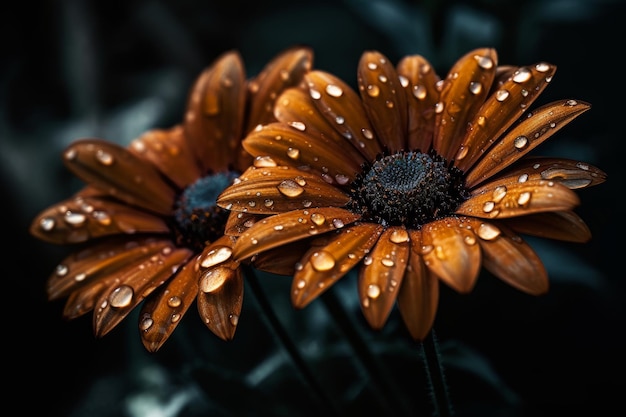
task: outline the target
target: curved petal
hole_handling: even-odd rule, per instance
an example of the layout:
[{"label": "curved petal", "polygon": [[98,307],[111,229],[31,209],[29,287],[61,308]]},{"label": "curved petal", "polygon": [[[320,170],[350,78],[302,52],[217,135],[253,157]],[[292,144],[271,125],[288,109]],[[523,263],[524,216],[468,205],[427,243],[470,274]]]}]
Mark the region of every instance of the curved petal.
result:
[{"label": "curved petal", "polygon": [[282,52],[269,62],[257,76],[248,82],[248,96],[249,110],[248,123],[244,133],[249,132],[258,125],[275,121],[273,110],[274,104],[277,98],[285,89],[299,85],[303,80],[303,75],[312,68],[313,52],[311,48],[303,47],[293,47]]},{"label": "curved petal", "polygon": [[467,227],[467,222],[464,217],[451,217],[432,222],[423,226],[422,231],[422,245],[420,253],[427,267],[444,282],[459,293],[470,293],[475,284],[481,267],[481,254],[474,231]]},{"label": "curved petal", "polygon": [[357,72],[359,90],[366,111],[380,142],[387,151],[392,152],[408,149],[407,139],[408,121],[406,94],[394,66],[390,62],[384,55],[376,51],[369,51],[363,53],[360,59]]},{"label": "curved petal", "polygon": [[403,57],[396,67],[402,86],[406,91],[408,110],[408,150],[418,150],[425,153],[429,151],[432,145],[435,120],[435,106],[439,99],[439,92],[437,85],[440,79],[429,62],[423,57],[419,55],[411,55]]},{"label": "curved petal", "polygon": [[506,221],[507,226],[518,233],[552,239],[582,243],[589,241],[591,238],[591,231],[583,220],[576,213],[569,211],[561,211],[557,212],[548,212],[516,217]]},{"label": "curved petal", "polygon": [[215,171],[225,171],[235,160],[236,150],[240,145],[243,127],[246,93],[246,79],[244,67],[241,57],[238,52],[230,51],[223,54],[210,66],[201,73],[191,89],[187,103],[187,110],[183,125],[185,134],[201,168],[202,172]]},{"label": "curved petal", "polygon": [[319,208],[295,210],[267,217],[253,225],[238,238],[233,248],[233,254],[236,260],[242,260],[269,249],[302,239],[341,228],[358,220],[360,216],[344,209],[331,207],[323,207]]},{"label": "curved petal", "polygon": [[260,219],[264,217],[263,215],[254,214],[245,212],[240,212],[230,211],[225,227],[224,235],[234,236],[238,236],[250,227]]},{"label": "curved petal", "polygon": [[113,143],[98,139],[84,139],[76,141],[67,147],[64,153],[64,163],[75,175],[84,181],[106,192],[111,196],[130,204],[160,214],[170,214],[176,194],[175,190],[163,179],[160,172],[149,162],[138,157],[127,149]]},{"label": "curved petal", "polygon": [[451,149],[450,155],[455,157],[454,164],[465,173],[497,140],[526,110],[544,90],[551,80],[557,68],[547,63],[539,63],[531,67],[520,67],[512,74],[510,78],[499,86],[498,90],[489,96],[470,123],[467,133],[458,149]]},{"label": "curved petal", "polygon": [[167,283],[161,286],[145,300],[141,308],[139,316],[139,329],[142,342],[147,351],[152,352],[158,351],[171,335],[183,317],[198,295],[198,275],[194,262],[189,262],[182,267]]},{"label": "curved petal", "polygon": [[314,173],[304,172],[297,169],[281,166],[283,167],[268,167],[260,168],[252,167],[242,174],[237,182],[223,191],[217,199],[217,204],[229,210],[240,211],[259,214],[269,214],[303,208],[325,206],[344,206],[349,200],[349,196],[333,185],[327,183]]},{"label": "curved petal", "polygon": [[569,159],[536,156],[534,157],[526,157],[518,162],[501,174],[498,179],[501,185],[506,185],[518,182],[525,182],[529,180],[546,180],[558,182],[571,189],[580,189],[598,185],[606,181],[607,174],[598,168],[588,163]]},{"label": "curved petal", "polygon": [[114,239],[103,241],[71,254],[61,261],[47,280],[46,289],[49,300],[58,299],[83,288],[96,284],[100,281],[106,280],[111,276],[115,277],[119,271],[129,266],[134,267],[142,264],[152,257],[163,251],[171,250],[173,244],[170,240],[141,237],[133,240],[123,239]]},{"label": "curved petal", "polygon": [[357,174],[361,171],[360,167],[364,160],[360,158],[357,160],[346,158],[344,150],[346,144],[334,142],[324,142],[312,140],[308,134],[283,123],[274,123],[261,126],[249,134],[242,143],[243,148],[252,155],[259,158],[254,161],[258,163],[272,164],[271,160],[277,165],[293,166],[305,171],[313,171],[322,176],[341,185],[354,180]]},{"label": "curved petal", "polygon": [[205,324],[215,335],[226,341],[233,339],[242,309],[244,287],[243,278],[237,262],[229,261],[209,268],[201,272],[198,298],[197,303],[199,313]]},{"label": "curved petal", "polygon": [[251,262],[256,269],[266,272],[278,275],[293,276],[301,265],[301,261],[304,254],[312,247],[317,246],[315,240],[320,240],[319,236],[314,238],[298,240],[289,244],[288,248],[282,247],[277,247],[258,254],[251,258]]},{"label": "curved petal", "polygon": [[588,103],[572,100],[554,102],[541,107],[524,119],[493,146],[486,153],[470,170],[467,174],[466,180],[467,186],[471,188],[498,173],[518,160],[591,107]]},{"label": "curved petal", "polygon": [[422,247],[421,231],[409,230],[411,246],[409,261],[402,284],[399,290],[397,302],[402,319],[413,339],[421,341],[426,337],[432,328],[436,315],[439,298],[439,278],[427,268],[421,255]]},{"label": "curved petal", "polygon": [[182,126],[178,125],[168,129],[156,129],[145,132],[131,142],[128,148],[130,152],[134,154],[138,157],[152,162],[160,171],[177,185],[181,189],[197,180],[202,174],[195,157],[192,153],[186,140]]},{"label": "curved petal", "polygon": [[549,284],[547,273],[543,264],[532,248],[518,236],[507,230],[500,222],[498,225],[485,223],[478,219],[470,219],[474,229],[478,230],[477,234],[479,243],[483,254],[483,264],[485,268],[508,284],[522,291],[532,295],[540,295],[548,292]]},{"label": "curved petal", "polygon": [[372,223],[357,223],[336,232],[328,239],[324,246],[317,246],[310,249],[302,258],[293,278],[291,290],[291,298],[293,305],[297,308],[303,308],[329,288],[338,280],[351,270],[369,251],[379,238],[382,231],[382,226]]},{"label": "curved petal", "polygon": [[579,198],[574,191],[557,182],[542,180],[529,180],[525,182],[510,183],[506,179],[493,181],[484,186],[472,191],[472,196],[460,205],[456,211],[457,214],[469,215],[484,218],[507,218],[548,211],[570,211],[580,203]]},{"label": "curved petal", "polygon": [[484,102],[495,77],[498,57],[496,51],[491,48],[480,48],[469,52],[459,59],[450,70],[443,83],[437,106],[437,113],[435,123],[435,135],[433,141],[433,146],[437,152],[449,161],[452,160],[468,129],[468,123],[472,121],[481,106]]},{"label": "curved petal", "polygon": [[409,235],[405,227],[393,226],[383,231],[371,252],[365,256],[363,261],[364,265],[359,269],[358,282],[358,292],[362,311],[369,325],[374,329],[382,329],[396,301],[399,289],[402,284],[409,257]]},{"label": "curved petal", "polygon": [[327,145],[336,144],[343,150],[342,154],[347,160],[358,161],[360,165],[365,159],[359,150],[354,146],[346,146],[352,142],[337,131],[317,109],[312,97],[310,93],[295,88],[291,88],[283,92],[276,103],[274,111],[275,116],[279,121],[305,133],[310,141],[316,141],[323,145]]},{"label": "curved petal", "polygon": [[332,74],[321,71],[314,71],[306,75],[305,79],[308,85],[313,102],[330,124],[358,150],[362,153],[366,160],[373,161],[382,150],[380,143],[374,135],[374,130],[371,126],[368,117],[357,93],[347,84]]},{"label": "curved petal", "polygon": [[167,248],[139,265],[127,266],[117,272],[117,279],[105,289],[98,300],[94,309],[93,324],[96,337],[101,337],[105,335],[127,316],[133,308],[137,305],[155,289],[168,280],[182,264],[188,261],[192,254],[190,250],[182,248]]},{"label": "curved petal", "polygon": [[77,195],[70,199],[62,201],[46,209],[36,216],[30,227],[30,233],[35,237],[44,241],[57,244],[71,244],[111,235],[129,235],[139,233],[169,233],[169,227],[162,218],[109,199],[85,197]]}]

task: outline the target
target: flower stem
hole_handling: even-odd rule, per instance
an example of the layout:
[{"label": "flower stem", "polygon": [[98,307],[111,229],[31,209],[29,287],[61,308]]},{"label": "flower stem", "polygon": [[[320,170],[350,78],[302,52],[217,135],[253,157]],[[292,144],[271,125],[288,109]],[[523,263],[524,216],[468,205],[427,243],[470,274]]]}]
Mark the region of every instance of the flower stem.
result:
[{"label": "flower stem", "polygon": [[324,411],[323,415],[338,416],[340,415],[334,402],[328,395],[315,378],[313,373],[301,354],[298,348],[289,335],[275,313],[260,284],[254,269],[248,265],[242,265],[244,274],[257,301],[263,313],[262,317],[267,322],[268,326],[278,340],[287,352],[290,358],[305,381],[312,389],[315,394],[318,398],[320,404]]},{"label": "flower stem", "polygon": [[420,344],[422,356],[426,373],[428,379],[429,389],[434,408],[433,417],[449,417],[453,415],[450,399],[440,355],[438,342],[433,328],[428,335]]}]

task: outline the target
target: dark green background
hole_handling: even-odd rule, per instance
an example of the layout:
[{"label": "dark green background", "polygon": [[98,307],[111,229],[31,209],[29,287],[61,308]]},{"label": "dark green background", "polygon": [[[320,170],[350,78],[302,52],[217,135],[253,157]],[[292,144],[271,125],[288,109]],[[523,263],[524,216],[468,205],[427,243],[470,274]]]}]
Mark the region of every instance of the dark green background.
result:
[{"label": "dark green background", "polygon": [[[45,280],[68,250],[37,242],[26,234],[31,219],[42,209],[66,197],[80,186],[61,165],[61,150],[77,137],[94,136],[125,144],[148,128],[170,126],[181,120],[188,88],[201,70],[225,50],[239,49],[251,76],[278,52],[297,43],[315,48],[314,67],[333,72],[354,86],[360,53],[376,48],[395,63],[404,55],[419,53],[428,58],[442,77],[459,56],[476,47],[497,47],[501,64],[525,65],[545,60],[558,66],[556,76],[537,104],[570,97],[592,103],[592,108],[538,149],[543,153],[578,159],[594,164],[609,173],[607,183],[578,193],[583,203],[577,211],[592,229],[593,240],[586,244],[531,241],[547,266],[551,280],[550,294],[537,298],[524,295],[484,273],[472,294],[461,296],[443,287],[435,328],[441,345],[452,404],[458,416],[548,416],[590,412],[601,416],[614,407],[622,408],[625,371],[624,253],[623,164],[624,146],[624,44],[626,9],[622,1],[361,1],[357,0],[301,2],[295,1],[65,1],[3,2],[0,29],[0,128],[3,243],[4,314],[5,384],[9,386],[5,407],[56,416],[147,416],[144,408],[158,403],[163,416],[317,416],[320,405],[267,325],[255,296],[247,285],[243,313],[234,341],[225,344],[203,327],[193,306],[173,336],[157,355],[143,351],[134,315],[103,339],[93,339],[90,315],[68,323],[61,319],[62,302],[47,303],[44,292]],[[384,330],[376,334],[366,327],[357,304],[355,276],[346,276],[332,291],[368,351],[363,362],[335,324],[341,315],[329,312],[329,303],[319,300],[300,312],[289,306],[289,278],[260,275],[259,279],[278,316],[328,396],[343,415],[430,415],[431,409],[418,347],[408,340],[395,310]]]}]

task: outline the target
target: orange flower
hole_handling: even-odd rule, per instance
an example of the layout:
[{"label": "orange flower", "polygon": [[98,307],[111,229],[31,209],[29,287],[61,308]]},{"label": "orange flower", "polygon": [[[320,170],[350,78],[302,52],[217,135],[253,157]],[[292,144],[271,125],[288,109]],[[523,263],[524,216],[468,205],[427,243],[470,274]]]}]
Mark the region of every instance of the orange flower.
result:
[{"label": "orange flower", "polygon": [[253,161],[241,148],[241,139],[258,124],[273,121],[272,107],[276,98],[284,89],[301,84],[303,74],[311,68],[312,52],[307,48],[294,48],[277,55],[256,78],[247,80],[240,55],[233,51],[225,53],[201,73],[190,92],[184,122],[169,129],[157,129],[144,133],[126,148],[100,139],[82,139],[71,144],[64,152],[65,165],[87,185],[75,195],[44,210],[33,221],[30,230],[35,237],[56,244],[84,244],[59,264],[47,283],[47,292],[50,300],[68,297],[63,314],[68,320],[92,311],[95,336],[102,337],[110,331],[142,302],[139,325],[142,342],[148,351],[157,351],[170,336],[195,299],[199,313],[208,328],[223,340],[233,339],[242,305],[243,283],[239,263],[231,258],[234,238],[223,234],[228,212],[216,205],[217,195]]},{"label": "orange flower", "polygon": [[[294,274],[290,296],[295,307],[303,308],[349,271],[358,269],[358,292],[362,310],[371,328],[382,329],[396,301],[404,323],[415,340],[422,340],[433,326],[439,297],[439,280],[462,294],[472,291],[482,266],[520,291],[535,295],[548,291],[548,277],[540,258],[519,234],[584,243],[591,237],[588,227],[573,210],[580,202],[575,190],[604,182],[606,173],[586,163],[562,158],[530,156],[532,150],[591,107],[587,103],[571,99],[549,103],[520,118],[550,82],[557,67],[544,62],[529,66],[498,66],[496,50],[483,47],[462,56],[442,81],[425,58],[417,55],[404,57],[395,68],[384,55],[374,51],[363,54],[358,67],[358,94],[339,78],[320,70],[305,74],[309,92],[290,88],[276,101],[275,114],[278,121],[256,129],[243,140],[243,146],[256,160],[217,200],[221,207],[247,214],[227,232],[239,235],[232,252],[235,260],[253,259],[257,267],[278,273]],[[249,215],[271,215],[250,225]]]}]

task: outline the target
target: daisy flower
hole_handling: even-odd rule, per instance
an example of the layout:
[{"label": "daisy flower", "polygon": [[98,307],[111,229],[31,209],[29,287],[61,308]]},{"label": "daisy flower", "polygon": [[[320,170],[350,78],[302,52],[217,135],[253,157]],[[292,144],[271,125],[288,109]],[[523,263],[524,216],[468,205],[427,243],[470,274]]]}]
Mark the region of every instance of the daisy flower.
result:
[{"label": "daisy flower", "polygon": [[[330,73],[315,69],[304,76],[309,90],[288,89],[276,100],[275,115],[278,121],[258,127],[243,140],[243,148],[254,157],[254,164],[218,197],[218,206],[241,213],[241,221],[228,231],[239,238],[233,246],[234,261],[252,259],[257,267],[273,272],[293,275],[291,299],[294,306],[302,309],[351,270],[357,271],[357,288],[362,312],[372,329],[382,328],[396,302],[405,325],[414,339],[423,340],[431,329],[437,312],[440,281],[462,294],[473,290],[482,266],[515,288],[532,295],[546,294],[549,284],[546,268],[522,235],[585,243],[591,236],[589,228],[574,211],[580,202],[576,190],[604,182],[606,174],[588,163],[564,158],[532,156],[532,150],[590,108],[588,103],[573,99],[559,100],[528,111],[553,78],[556,66],[545,62],[524,66],[499,66],[496,50],[482,47],[463,55],[442,79],[424,57],[418,55],[406,56],[395,66],[377,50],[363,53],[358,66],[358,92]],[[255,222],[246,221],[251,215],[270,215]]]},{"label": "daisy flower", "polygon": [[62,155],[68,169],[86,184],[73,196],[42,211],[32,222],[30,232],[38,239],[60,245],[72,245],[76,248],[56,268],[47,281],[47,293],[50,300],[67,298],[63,313],[65,318],[72,319],[93,311],[93,327],[96,337],[104,336],[114,328],[136,307],[140,305],[139,328],[143,344],[148,351],[157,351],[170,336],[191,305],[196,301],[199,314],[206,326],[222,340],[233,339],[241,310],[243,297],[243,280],[239,262],[231,257],[234,238],[223,234],[229,213],[215,204],[218,194],[245,170],[253,159],[241,149],[241,139],[258,124],[274,121],[272,110],[275,99],[284,89],[301,84],[303,75],[312,65],[312,52],[307,48],[291,48],[277,55],[255,78],[247,79],[241,56],[235,51],[226,52],[200,74],[190,91],[184,121],[170,128],[147,131],[126,147],[98,138],[80,139],[69,145]]}]

